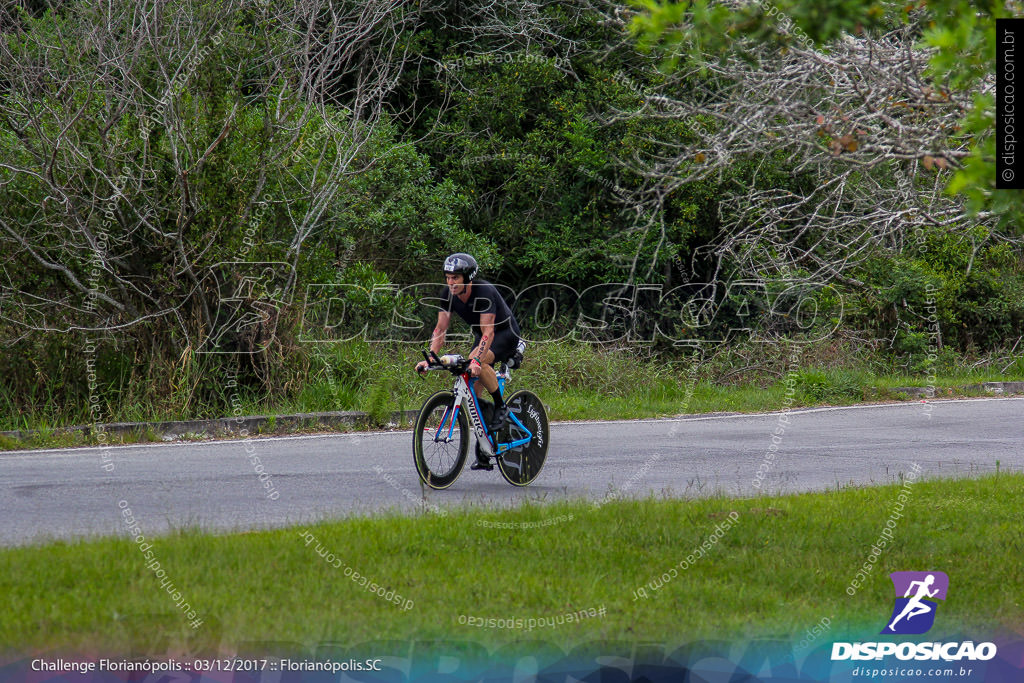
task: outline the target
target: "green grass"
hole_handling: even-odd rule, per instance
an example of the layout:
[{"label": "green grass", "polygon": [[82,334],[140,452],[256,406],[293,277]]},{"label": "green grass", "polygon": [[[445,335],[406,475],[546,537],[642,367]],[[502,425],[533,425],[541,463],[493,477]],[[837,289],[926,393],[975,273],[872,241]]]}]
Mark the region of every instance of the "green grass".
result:
[{"label": "green grass", "polygon": [[[510,389],[529,388],[543,398],[552,420],[629,419],[709,412],[753,412],[826,405],[847,405],[868,401],[907,399],[898,387],[927,386],[929,378],[922,374],[906,375],[881,357],[847,345],[831,342],[799,348],[798,361],[791,367],[787,348],[764,345],[725,347],[697,362],[685,350],[668,362],[641,348],[610,350],[591,345],[567,343],[533,345],[529,350],[526,365],[515,373]],[[106,408],[105,421],[193,419],[239,415],[274,415],[345,410],[367,411],[377,427],[388,423],[394,411],[417,409],[430,393],[451,387],[451,377],[443,372],[420,378],[411,369],[419,357],[419,348],[408,345],[390,346],[354,341],[312,351],[302,378],[285,394],[261,394],[252,389],[221,390],[226,404],[220,407],[173,401],[148,407],[138,401]],[[1021,380],[1024,362],[1007,364],[1004,356],[987,364],[959,357],[942,365],[935,380],[936,398],[985,394],[962,387],[986,381]],[[10,428],[42,429],[41,433],[22,444],[0,437],[0,448],[69,446],[96,442],[80,434],[66,434],[55,405],[37,414],[0,416]],[[282,432],[276,424],[263,426],[263,433]]]},{"label": "green grass", "polygon": [[692,393],[688,393],[687,388],[662,383],[627,396],[609,397],[590,392],[539,392],[548,406],[551,419],[559,420],[622,419],[645,418],[696,413],[725,412],[752,412],[781,409],[784,405],[785,389],[781,386],[763,388],[754,386],[726,387],[707,382],[694,384]]},{"label": "green grass", "polygon": [[[940,570],[950,575],[950,592],[931,635],[937,638],[960,629],[1023,628],[1024,528],[1019,524],[1024,475],[1004,473],[977,478],[914,483],[893,539],[853,597],[846,590],[885,526],[900,487],[892,485],[777,498],[621,501],[598,506],[583,502],[528,506],[514,510],[455,509],[443,516],[354,518],[291,529],[215,536],[186,530],[150,541],[155,557],[205,624],[194,632],[129,539],[105,539],[0,550],[0,592],[6,599],[0,625],[0,651],[50,647],[103,648],[123,652],[138,647],[197,647],[196,641],[232,646],[253,641],[354,644],[376,639],[433,639],[470,641],[490,645],[532,638],[567,646],[591,640],[682,642],[703,638],[797,637],[827,616],[831,621],[830,640],[880,631],[894,600],[888,572],[903,570]],[[603,606],[606,615],[532,631],[469,626],[466,618],[542,618]],[[677,566],[734,512],[739,519],[703,557],[655,590],[651,580]],[[344,574],[346,566],[413,603],[408,610],[372,594]],[[317,545],[338,557],[334,566],[317,553]],[[518,524],[520,528],[496,528],[478,523]],[[316,537],[307,547],[302,533]]]}]

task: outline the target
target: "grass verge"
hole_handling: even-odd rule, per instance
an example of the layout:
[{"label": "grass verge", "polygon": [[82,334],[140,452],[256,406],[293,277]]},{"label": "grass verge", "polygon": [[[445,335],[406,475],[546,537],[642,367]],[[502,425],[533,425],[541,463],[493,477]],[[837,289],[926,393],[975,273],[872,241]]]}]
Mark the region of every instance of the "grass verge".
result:
[{"label": "grass verge", "polygon": [[[284,530],[215,535],[186,530],[146,542],[167,578],[204,622],[196,631],[131,539],[105,539],[0,550],[0,593],[5,596],[5,616],[0,622],[0,652],[51,647],[127,652],[156,647],[185,650],[245,647],[244,643],[292,643],[296,648],[327,641],[340,647],[375,640],[441,639],[493,645],[532,638],[568,647],[580,642],[621,640],[678,643],[703,638],[797,637],[828,617],[828,639],[839,640],[864,630],[877,634],[894,604],[889,572],[903,570],[940,570],[950,575],[950,591],[931,636],[975,629],[1024,631],[1021,556],[1024,551],[1019,502],[1024,491],[1024,475],[1003,473],[974,479],[941,480],[772,498],[620,501],[599,506],[583,502],[528,506],[513,510],[454,509],[441,516],[355,518]],[[901,490],[907,501],[887,545],[851,597],[847,590],[885,528]],[[528,630],[528,621],[594,609],[605,613]],[[356,573],[400,598],[387,600],[361,585]],[[719,529],[732,526],[683,569],[681,565]],[[487,619],[513,620],[510,628],[489,627]]]},{"label": "grass verge", "polygon": [[[851,355],[854,350],[837,344],[755,349],[761,355],[743,354],[741,349],[723,349],[719,355],[680,355],[670,362],[636,355],[636,349],[605,350],[593,345],[565,343],[533,346],[527,364],[515,374],[511,389],[530,388],[546,402],[551,420],[633,419],[713,412],[755,412],[792,408],[909,399],[900,387],[932,387],[937,399],[984,394],[964,387],[986,381],[1012,381],[1024,378],[1024,362],[1005,367],[1009,372],[998,372],[989,367],[948,364],[931,375],[903,375],[879,364],[871,354]],[[372,428],[386,425],[395,411],[416,410],[430,393],[451,387],[451,377],[437,372],[423,379],[411,371],[419,351],[407,345],[391,348],[355,341],[316,351],[306,378],[293,395],[269,397],[232,388],[221,411],[199,415],[181,406],[170,412],[123,415],[111,407],[108,421],[188,419],[237,415],[279,415],[350,410],[368,411]],[[0,436],[0,450],[98,444],[98,438],[84,431],[69,432],[50,422],[23,416],[15,424],[38,432],[23,440]],[[158,434],[106,434],[104,443],[130,443],[159,439]],[[284,434],[321,429],[270,424],[260,429],[263,434]]]}]

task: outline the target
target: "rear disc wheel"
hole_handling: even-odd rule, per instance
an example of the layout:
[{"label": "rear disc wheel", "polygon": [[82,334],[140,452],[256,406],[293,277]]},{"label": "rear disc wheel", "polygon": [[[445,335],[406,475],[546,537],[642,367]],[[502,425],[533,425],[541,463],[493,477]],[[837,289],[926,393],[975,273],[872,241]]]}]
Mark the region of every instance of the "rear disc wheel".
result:
[{"label": "rear disc wheel", "polygon": [[[499,443],[508,443],[523,439],[532,434],[529,442],[506,451],[496,458],[501,475],[511,484],[518,486],[525,486],[533,482],[539,474],[544,464],[550,436],[547,415],[543,403],[532,391],[520,390],[512,394],[505,402],[510,412],[509,419],[496,438]],[[513,420],[512,415],[518,420],[522,427]]]}]

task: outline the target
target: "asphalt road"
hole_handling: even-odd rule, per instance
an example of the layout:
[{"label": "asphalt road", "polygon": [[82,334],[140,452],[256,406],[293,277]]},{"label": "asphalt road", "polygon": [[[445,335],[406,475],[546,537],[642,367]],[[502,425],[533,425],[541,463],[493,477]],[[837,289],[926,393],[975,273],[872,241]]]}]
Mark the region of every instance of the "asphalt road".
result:
[{"label": "asphalt road", "polygon": [[434,511],[463,503],[489,507],[488,518],[500,519],[500,509],[527,500],[550,501],[568,497],[604,501],[619,496],[649,495],[696,496],[718,494],[741,496],[831,489],[840,486],[888,483],[917,465],[924,477],[969,476],[997,469],[1024,471],[1024,397],[813,409],[779,413],[632,421],[552,424],[548,460],[539,478],[529,488],[512,488],[497,473],[466,470],[450,490],[422,492],[412,461],[410,432],[366,433],[0,453],[0,545],[17,545],[95,535],[128,535],[122,510],[127,507],[146,536],[188,526],[224,530],[276,527],[386,509]]}]

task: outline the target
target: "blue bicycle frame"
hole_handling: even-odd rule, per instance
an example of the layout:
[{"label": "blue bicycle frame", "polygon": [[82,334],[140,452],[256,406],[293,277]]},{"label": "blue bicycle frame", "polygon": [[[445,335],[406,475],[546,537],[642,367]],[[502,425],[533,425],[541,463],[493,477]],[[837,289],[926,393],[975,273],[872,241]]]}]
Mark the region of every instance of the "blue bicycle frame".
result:
[{"label": "blue bicycle frame", "polygon": [[[465,405],[467,409],[471,428],[476,434],[482,450],[493,455],[499,455],[512,449],[525,445],[531,441],[533,435],[512,412],[508,418],[527,436],[507,443],[495,443],[484,422],[480,417],[480,403],[475,392],[475,385],[478,378],[471,377],[467,372],[457,377],[453,392],[455,396],[452,407],[446,410],[434,435],[434,441],[446,440],[451,442],[459,410]],[[499,390],[503,396],[507,373],[498,374]],[[447,437],[441,437],[442,432],[448,422]]]}]

